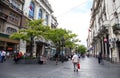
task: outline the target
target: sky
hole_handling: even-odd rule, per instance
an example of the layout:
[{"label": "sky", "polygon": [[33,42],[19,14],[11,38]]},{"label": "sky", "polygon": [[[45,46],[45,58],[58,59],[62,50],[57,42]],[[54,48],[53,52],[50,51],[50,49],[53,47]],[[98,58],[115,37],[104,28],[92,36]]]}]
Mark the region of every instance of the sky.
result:
[{"label": "sky", "polygon": [[87,44],[86,40],[88,36],[88,31],[90,24],[90,22],[91,10],[90,10],[92,6],[92,1],[94,0],[48,0],[51,5],[52,8],[54,12],[53,13],[53,14],[57,19],[59,26],[58,24],[58,28],[64,28],[68,30],[70,30],[74,33],[78,35],[79,36],[77,38],[82,41],[79,43],[82,44],[86,46],[87,46]]}]

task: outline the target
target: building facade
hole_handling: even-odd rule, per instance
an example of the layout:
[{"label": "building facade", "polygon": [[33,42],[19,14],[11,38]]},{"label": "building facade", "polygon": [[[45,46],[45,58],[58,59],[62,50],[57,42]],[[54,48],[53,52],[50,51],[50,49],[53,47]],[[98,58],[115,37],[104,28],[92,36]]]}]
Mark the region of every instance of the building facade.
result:
[{"label": "building facade", "polygon": [[9,38],[9,34],[10,35],[15,32],[17,32],[22,25],[23,25],[22,20],[23,19],[24,19],[23,15],[23,11],[22,11],[24,3],[24,0],[0,0],[0,50],[6,50],[10,52],[14,52],[12,51],[17,50],[19,42],[18,40],[13,40]]},{"label": "building facade", "polygon": [[[25,42],[27,41],[19,40],[13,40],[9,38],[9,34],[10,35],[15,32],[16,32],[20,29],[22,28],[26,28],[25,25],[27,21],[25,20],[27,19],[31,20],[42,19],[44,20],[43,24],[51,27],[52,28],[54,24],[54,27],[57,27],[57,22],[56,18],[52,15],[53,11],[51,7],[51,6],[47,0],[0,0],[0,50],[7,50],[13,52],[17,50],[18,50],[24,53],[29,52],[30,45]],[[43,53],[47,50],[44,48],[48,48],[46,46],[50,45],[51,44],[50,41],[47,41],[43,38],[38,39],[40,40],[35,39],[34,42],[34,47],[33,51],[34,53],[38,52],[38,54],[45,54]],[[51,21],[55,20],[54,23]]]},{"label": "building facade", "polygon": [[[24,15],[30,19],[31,20],[43,19],[44,20],[43,23],[44,25],[49,26],[52,28],[55,27],[53,28],[57,27],[57,22],[56,18],[52,15],[53,11],[50,4],[49,4],[48,0],[25,0],[24,8],[23,9]],[[34,39],[34,47],[33,51],[35,55],[36,53],[36,56],[50,54],[49,51],[50,53],[50,49],[51,41],[48,41],[43,38],[39,38],[41,39]],[[27,50],[31,50],[29,48],[31,47],[25,43],[20,46],[24,45],[28,46],[25,48],[27,49],[26,52],[30,52]]]},{"label": "building facade", "polygon": [[90,29],[90,30],[88,34],[87,44],[88,46],[88,51],[92,53],[94,56],[98,56],[99,52],[102,52],[102,54],[104,58],[104,59],[114,62],[120,62],[120,24],[119,26],[120,20],[119,21],[120,17],[120,0],[93,0],[93,5],[91,11]]}]

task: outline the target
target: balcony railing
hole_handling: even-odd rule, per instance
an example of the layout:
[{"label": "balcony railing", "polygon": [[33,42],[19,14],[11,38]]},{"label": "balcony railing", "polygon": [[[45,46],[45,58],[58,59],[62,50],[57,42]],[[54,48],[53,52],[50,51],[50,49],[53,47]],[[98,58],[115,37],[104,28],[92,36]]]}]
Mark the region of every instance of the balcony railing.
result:
[{"label": "balcony railing", "polygon": [[[0,2],[3,5],[6,6],[6,5],[9,6],[9,1],[8,0],[0,0]],[[5,5],[4,4],[5,4]]]},{"label": "balcony railing", "polygon": [[23,11],[18,8],[11,3],[10,6],[12,8],[16,11],[22,14],[23,14]]}]

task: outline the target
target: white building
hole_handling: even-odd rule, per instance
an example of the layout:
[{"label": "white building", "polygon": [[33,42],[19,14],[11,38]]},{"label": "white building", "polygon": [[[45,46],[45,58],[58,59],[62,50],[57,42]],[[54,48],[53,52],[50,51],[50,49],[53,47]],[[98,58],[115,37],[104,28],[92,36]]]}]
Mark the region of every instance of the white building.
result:
[{"label": "white building", "polygon": [[[97,56],[99,52],[102,52],[103,55],[106,60],[109,60],[115,62],[119,62],[120,60],[120,24],[119,26],[120,20],[119,22],[120,16],[120,0],[93,0],[93,5],[91,11],[91,20],[90,24],[91,23],[90,27],[91,31],[89,33],[87,41],[88,41],[88,50],[92,51],[92,54],[96,56]],[[92,46],[92,50],[91,48]]]},{"label": "white building", "polygon": [[34,20],[35,19],[41,19],[42,18],[44,20],[44,24],[50,26],[51,26],[51,18],[53,10],[52,10],[51,6],[47,0],[25,0],[24,8],[23,11],[25,16],[29,17],[29,18]]},{"label": "white building", "polygon": [[[51,6],[47,0],[25,0],[23,11],[24,15],[27,17],[29,18],[27,19],[34,20],[38,19],[42,19],[45,21],[43,23],[44,25],[52,27],[52,25],[53,23],[51,22],[55,20],[53,19],[57,20],[54,18],[53,17],[55,16],[52,15],[53,11],[51,7]],[[36,51],[38,55],[43,54],[44,54],[45,50],[45,48],[48,48],[46,47],[49,43],[50,45],[50,41],[47,41],[43,38],[39,39],[40,40],[36,39],[35,39],[33,52],[36,54]],[[25,51],[28,52],[26,51],[30,52],[28,51],[29,49],[28,48],[31,47],[29,45],[27,46],[27,44],[21,40],[20,51],[25,52]],[[27,47],[26,47],[22,47],[26,45]],[[57,21],[55,21],[56,22],[57,24]],[[27,49],[27,50],[25,49],[27,48]]]}]

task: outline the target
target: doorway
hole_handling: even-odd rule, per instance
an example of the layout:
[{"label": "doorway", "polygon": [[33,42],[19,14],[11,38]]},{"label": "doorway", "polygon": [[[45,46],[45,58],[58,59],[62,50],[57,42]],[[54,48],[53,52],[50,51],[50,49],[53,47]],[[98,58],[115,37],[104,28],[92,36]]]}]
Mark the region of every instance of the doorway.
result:
[{"label": "doorway", "polygon": [[117,44],[118,52],[119,62],[120,60],[120,41],[117,41],[116,44]]}]

